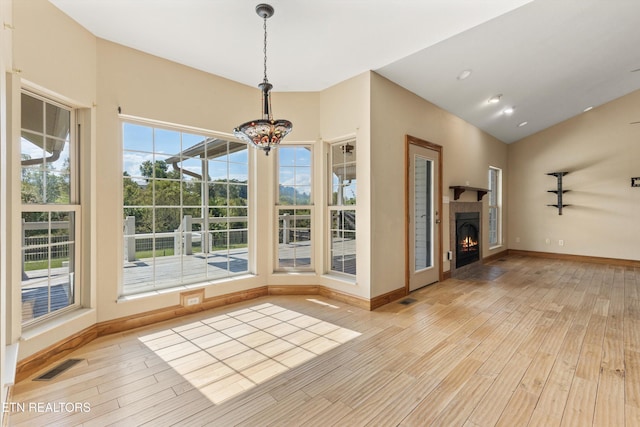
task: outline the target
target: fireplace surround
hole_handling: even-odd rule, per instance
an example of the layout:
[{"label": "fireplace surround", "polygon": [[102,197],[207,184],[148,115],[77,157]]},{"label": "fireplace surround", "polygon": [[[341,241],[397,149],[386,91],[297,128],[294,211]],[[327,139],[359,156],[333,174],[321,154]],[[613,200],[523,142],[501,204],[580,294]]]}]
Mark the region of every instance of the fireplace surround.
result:
[{"label": "fireplace surround", "polygon": [[456,268],[460,268],[466,265],[470,264],[479,260],[480,248],[479,234],[480,224],[480,212],[460,212],[456,214],[455,224],[456,232],[455,244],[456,258]]},{"label": "fireplace surround", "polygon": [[482,238],[482,202],[451,202],[449,206],[450,244],[452,255],[450,266],[451,276],[454,277],[474,266],[482,263],[482,250],[481,246]]}]

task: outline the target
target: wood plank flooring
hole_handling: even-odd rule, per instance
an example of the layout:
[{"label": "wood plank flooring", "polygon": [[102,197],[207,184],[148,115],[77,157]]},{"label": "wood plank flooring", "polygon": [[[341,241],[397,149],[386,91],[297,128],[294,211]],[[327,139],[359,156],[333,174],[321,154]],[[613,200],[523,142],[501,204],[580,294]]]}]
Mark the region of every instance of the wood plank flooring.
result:
[{"label": "wood plank flooring", "polygon": [[406,305],[395,302],[371,312],[316,296],[282,296],[262,298],[99,339],[69,355],[84,360],[50,382],[26,380],[14,386],[9,426],[138,426],[332,426],[626,426],[640,426],[640,269],[518,256],[509,256],[483,266],[477,271],[412,292],[413,303]]}]

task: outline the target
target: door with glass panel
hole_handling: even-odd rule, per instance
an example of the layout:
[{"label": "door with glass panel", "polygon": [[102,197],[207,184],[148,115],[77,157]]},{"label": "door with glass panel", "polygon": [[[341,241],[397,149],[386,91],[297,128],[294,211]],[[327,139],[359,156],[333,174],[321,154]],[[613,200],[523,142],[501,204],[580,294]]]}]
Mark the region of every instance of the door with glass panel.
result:
[{"label": "door with glass panel", "polygon": [[438,255],[440,251],[440,210],[438,202],[440,185],[439,180],[439,151],[417,144],[409,143],[408,196],[408,253],[409,257],[408,274],[409,290],[411,291],[440,280],[440,260]]}]

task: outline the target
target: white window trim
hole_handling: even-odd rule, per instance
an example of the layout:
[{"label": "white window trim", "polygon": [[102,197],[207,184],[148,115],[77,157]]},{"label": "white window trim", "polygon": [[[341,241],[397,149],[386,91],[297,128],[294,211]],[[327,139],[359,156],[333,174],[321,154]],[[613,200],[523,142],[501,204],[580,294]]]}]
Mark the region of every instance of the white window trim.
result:
[{"label": "white window trim", "polygon": [[[307,273],[315,271],[315,249],[316,245],[315,238],[316,219],[314,198],[315,190],[314,180],[315,160],[314,144],[304,143],[282,143],[277,152],[277,156],[274,181],[275,197],[275,208],[274,213],[275,223],[273,245],[275,255],[273,261],[273,272],[280,273],[298,272]],[[310,170],[311,182],[310,184],[311,190],[310,205],[279,205],[279,180],[280,162],[279,149],[287,147],[300,147],[309,148],[311,155]],[[279,265],[279,221],[280,211],[286,209],[293,210],[304,209],[310,211],[310,265],[302,267],[283,267]]]},{"label": "white window trim", "polygon": [[[497,191],[496,200],[497,204],[495,205],[488,204],[488,208],[495,207],[497,212],[496,237],[497,242],[493,243],[489,242],[489,249],[491,250],[499,248],[503,246],[502,213],[502,178],[503,172],[502,168],[495,167],[493,166],[489,166],[489,171],[493,170],[497,171]],[[491,186],[489,181],[489,190],[495,191],[490,188]],[[489,215],[486,217],[489,218]]]},{"label": "white window trim", "polygon": [[[18,191],[20,202],[20,218],[23,212],[74,212],[74,282],[73,286],[74,302],[68,306],[27,321],[21,323],[23,330],[30,330],[81,308],[82,294],[84,287],[82,283],[84,259],[82,259],[82,244],[84,240],[82,233],[82,204],[79,185],[80,177],[80,161],[77,130],[77,107],[56,99],[53,95],[44,95],[27,86],[21,88],[20,95],[25,94],[49,104],[70,111],[69,144],[69,158],[71,166],[69,204],[23,204],[21,198],[21,180],[18,184]],[[22,241],[16,242],[22,255]],[[18,294],[22,300],[22,285],[20,281],[20,288]],[[18,162],[17,167],[20,176],[22,167]],[[21,153],[21,147],[16,147],[17,152]],[[21,255],[20,266],[24,262]],[[20,134],[22,131],[22,124],[20,124]]]},{"label": "white window trim", "polygon": [[[326,142],[327,151],[326,158],[326,195],[327,199],[326,206],[326,216],[324,233],[325,239],[325,257],[324,274],[328,276],[334,276],[350,283],[355,283],[357,272],[353,274],[335,270],[332,270],[332,230],[331,226],[332,222],[332,213],[336,211],[351,210],[355,211],[356,221],[355,233],[357,242],[358,229],[357,212],[357,201],[355,205],[333,205],[333,186],[332,182],[333,164],[331,153],[332,147],[349,143],[357,146],[356,135],[349,135]],[[357,251],[356,253],[356,264],[357,262]],[[355,163],[357,164],[357,158]]]}]

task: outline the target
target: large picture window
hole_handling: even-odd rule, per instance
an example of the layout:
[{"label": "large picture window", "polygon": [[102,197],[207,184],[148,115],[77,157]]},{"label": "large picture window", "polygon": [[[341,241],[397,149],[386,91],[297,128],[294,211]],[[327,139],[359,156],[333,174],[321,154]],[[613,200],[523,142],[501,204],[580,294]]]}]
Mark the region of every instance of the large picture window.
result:
[{"label": "large picture window", "polygon": [[312,260],[312,195],[311,191],[312,163],[312,152],[309,146],[285,146],[278,147],[278,193],[277,210],[278,232],[277,269],[286,270],[308,270],[313,267]]},{"label": "large picture window", "polygon": [[74,115],[72,109],[31,93],[23,92],[21,96],[21,134],[20,143],[22,218],[22,277],[21,288],[23,325],[46,319],[53,314],[78,305],[78,285],[75,279],[78,275],[79,255],[79,224],[80,210],[77,181],[77,150],[74,134]]},{"label": "large picture window", "polygon": [[501,178],[501,169],[493,167],[489,167],[489,195],[488,200],[489,208],[489,246],[493,247],[501,245],[501,189],[502,183]]},{"label": "large picture window", "polygon": [[330,248],[330,271],[335,272],[356,275],[356,195],[357,191],[356,168],[357,149],[354,141],[331,144],[329,158],[331,175],[330,179],[331,191],[329,202],[329,213],[330,225],[329,230]]},{"label": "large picture window", "polygon": [[248,272],[249,265],[248,236],[248,153],[246,144],[176,129],[148,126],[142,123],[123,122],[123,208],[124,230],[124,264],[122,294],[129,295],[204,281],[219,279]]}]

